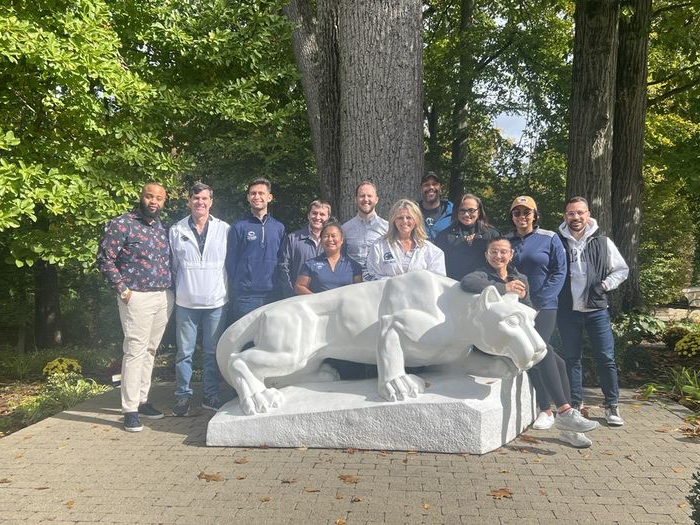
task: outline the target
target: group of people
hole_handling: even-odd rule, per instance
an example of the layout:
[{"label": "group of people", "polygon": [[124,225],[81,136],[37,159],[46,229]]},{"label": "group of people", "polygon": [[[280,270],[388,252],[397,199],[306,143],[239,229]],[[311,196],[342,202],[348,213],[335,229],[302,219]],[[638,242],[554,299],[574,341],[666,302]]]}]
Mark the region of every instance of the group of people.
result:
[{"label": "group of people", "polygon": [[481,199],[473,194],[462,195],[456,206],[441,197],[441,180],[430,171],[421,180],[421,200],[399,199],[390,209],[388,221],[377,215],[378,192],[372,181],[362,181],[355,190],[357,215],[342,225],[332,217],[330,204],[317,199],[308,206],[307,225],[286,235],[284,225],[271,216],[267,208],[273,198],[270,181],[258,177],[247,188],[248,213],[231,226],[209,214],[214,198],[212,187],[197,182],[189,191],[188,206],[191,213],[166,231],[159,219],[167,194],[162,185],[151,183],[143,187],[139,206],[107,223],[97,256],[98,267],[117,294],[124,339],[121,396],[126,431],[141,431],[141,418],[159,419],[164,416],[147,401],[154,358],[171,310],[175,309],[177,353],[174,416],[188,415],[192,396],[192,359],[199,329],[202,335],[204,394],[202,408],[216,410],[222,405],[219,395],[219,374],[215,352],[218,339],[227,325],[261,306],[292,295],[317,293],[366,280],[385,279],[411,271],[428,270],[458,280],[464,291],[477,294],[491,284],[503,294],[513,293],[538,312],[535,327],[547,345],[557,325],[562,338],[564,360],[552,350],[529,373],[535,389],[540,412],[533,426],[542,430],[554,425],[562,432],[559,438],[579,448],[592,445],[584,434],[599,424],[583,417],[582,358],[584,329],[588,333],[603,393],[606,422],[616,427],[623,424],[618,405],[618,381],[606,294],[624,281],[629,270],[612,241],[600,233],[583,197],[570,198],[565,205],[564,220],[556,233],[538,227],[538,208],[531,196],[517,196],[509,211],[512,230],[503,236],[489,221]]}]

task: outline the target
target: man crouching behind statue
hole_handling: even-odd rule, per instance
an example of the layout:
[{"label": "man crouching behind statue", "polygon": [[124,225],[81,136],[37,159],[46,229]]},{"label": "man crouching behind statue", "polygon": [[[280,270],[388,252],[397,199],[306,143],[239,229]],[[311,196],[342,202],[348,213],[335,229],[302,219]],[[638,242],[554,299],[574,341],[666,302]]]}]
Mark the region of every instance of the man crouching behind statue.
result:
[{"label": "man crouching behind statue", "polygon": [[[523,304],[532,307],[529,297],[527,278],[519,272],[510,264],[513,258],[513,252],[510,241],[504,237],[497,237],[488,241],[485,254],[487,263],[484,267],[464,276],[460,283],[463,290],[470,293],[480,293],[488,286],[494,286],[503,296],[507,293],[515,293]],[[582,433],[592,431],[600,425],[596,422],[585,419],[579,411],[571,407],[569,389],[564,387],[565,381],[557,367],[555,357],[550,349],[541,361],[532,368],[537,370],[550,396],[558,407],[554,425],[561,431],[560,439],[579,448],[591,447],[592,442]]]}]

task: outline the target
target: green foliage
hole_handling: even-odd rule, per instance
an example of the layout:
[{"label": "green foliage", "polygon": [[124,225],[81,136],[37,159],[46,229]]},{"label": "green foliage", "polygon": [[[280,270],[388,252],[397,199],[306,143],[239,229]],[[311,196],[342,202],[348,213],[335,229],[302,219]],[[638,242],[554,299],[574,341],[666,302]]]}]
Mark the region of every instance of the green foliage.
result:
[{"label": "green foliage", "polygon": [[694,332],[686,335],[676,343],[674,349],[677,354],[690,358],[694,357],[700,353],[700,333]]},{"label": "green foliage", "polygon": [[623,315],[613,323],[613,331],[615,336],[629,344],[635,345],[640,343],[644,340],[657,340],[664,331],[665,327],[665,323],[654,316],[639,312],[631,312]]},{"label": "green foliage", "polygon": [[54,349],[22,354],[15,353],[13,349],[5,347],[0,349],[0,376],[3,380],[10,381],[16,380],[23,381],[41,380],[45,374],[44,370],[47,364],[60,358],[79,363],[82,367],[84,374],[90,376],[98,376],[103,374],[116,360],[120,359],[120,349],[110,348],[94,348],[66,346],[60,349]]},{"label": "green foliage", "polygon": [[108,391],[110,387],[97,384],[94,380],[84,378],[79,374],[70,371],[69,373],[55,373],[49,376],[48,380],[38,395],[28,398],[20,403],[16,408],[13,417],[17,418],[25,425],[32,424],[45,418],[72,407],[90,398]]},{"label": "green foliage", "polygon": [[71,373],[82,374],[82,367],[78,361],[74,359],[62,357],[59,357],[46,364],[42,371],[47,376],[51,376],[55,374],[64,374]]},{"label": "green foliage", "polygon": [[686,389],[695,390],[695,391],[700,390],[700,371],[690,368],[682,367],[679,369],[669,369],[669,375],[670,379],[669,394],[677,396],[681,398],[685,397]]},{"label": "green foliage", "polygon": [[694,484],[691,488],[690,494],[686,497],[691,507],[691,518],[695,525],[700,525],[700,471],[693,473]]},{"label": "green foliage", "polygon": [[690,333],[690,329],[686,326],[678,324],[674,324],[672,325],[668,325],[665,330],[662,337],[663,341],[670,350],[674,349],[678,341]]}]

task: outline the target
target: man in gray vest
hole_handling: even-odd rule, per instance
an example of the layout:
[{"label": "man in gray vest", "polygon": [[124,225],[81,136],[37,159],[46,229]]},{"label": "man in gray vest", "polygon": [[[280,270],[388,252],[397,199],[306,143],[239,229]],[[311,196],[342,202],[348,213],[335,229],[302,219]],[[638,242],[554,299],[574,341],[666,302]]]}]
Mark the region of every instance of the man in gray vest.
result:
[{"label": "man in gray vest", "polygon": [[614,350],[614,342],[608,308],[607,293],[615,289],[628,277],[628,267],[612,240],[599,234],[597,221],[591,217],[587,200],[577,195],[566,202],[564,221],[558,230],[567,254],[567,272],[566,281],[559,297],[558,326],[563,344],[565,362],[571,385],[571,400],[574,407],[580,409],[583,404],[582,373],[583,329],[587,332],[597,366],[598,376],[603,393],[606,422],[613,427],[625,424],[618,411],[619,389]]}]

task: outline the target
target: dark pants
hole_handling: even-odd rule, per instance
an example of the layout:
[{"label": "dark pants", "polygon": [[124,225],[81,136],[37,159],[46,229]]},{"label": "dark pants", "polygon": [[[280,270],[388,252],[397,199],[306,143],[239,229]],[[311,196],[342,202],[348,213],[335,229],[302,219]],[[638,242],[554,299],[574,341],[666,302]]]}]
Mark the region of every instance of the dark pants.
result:
[{"label": "dark pants", "polygon": [[583,333],[584,328],[588,336],[597,368],[598,377],[604,397],[604,406],[618,405],[619,389],[614,350],[614,342],[608,309],[602,309],[589,312],[569,311],[559,311],[558,327],[563,344],[563,352],[570,383],[572,388],[571,393],[572,403],[580,405],[583,400],[582,373]]},{"label": "dark pants", "polygon": [[535,328],[546,344],[548,350],[546,356],[528,372],[536,392],[538,405],[541,411],[549,409],[552,400],[557,407],[570,403],[571,397],[570,386],[564,360],[554,351],[549,342],[556,326],[557,310],[539,310],[535,322]]}]

